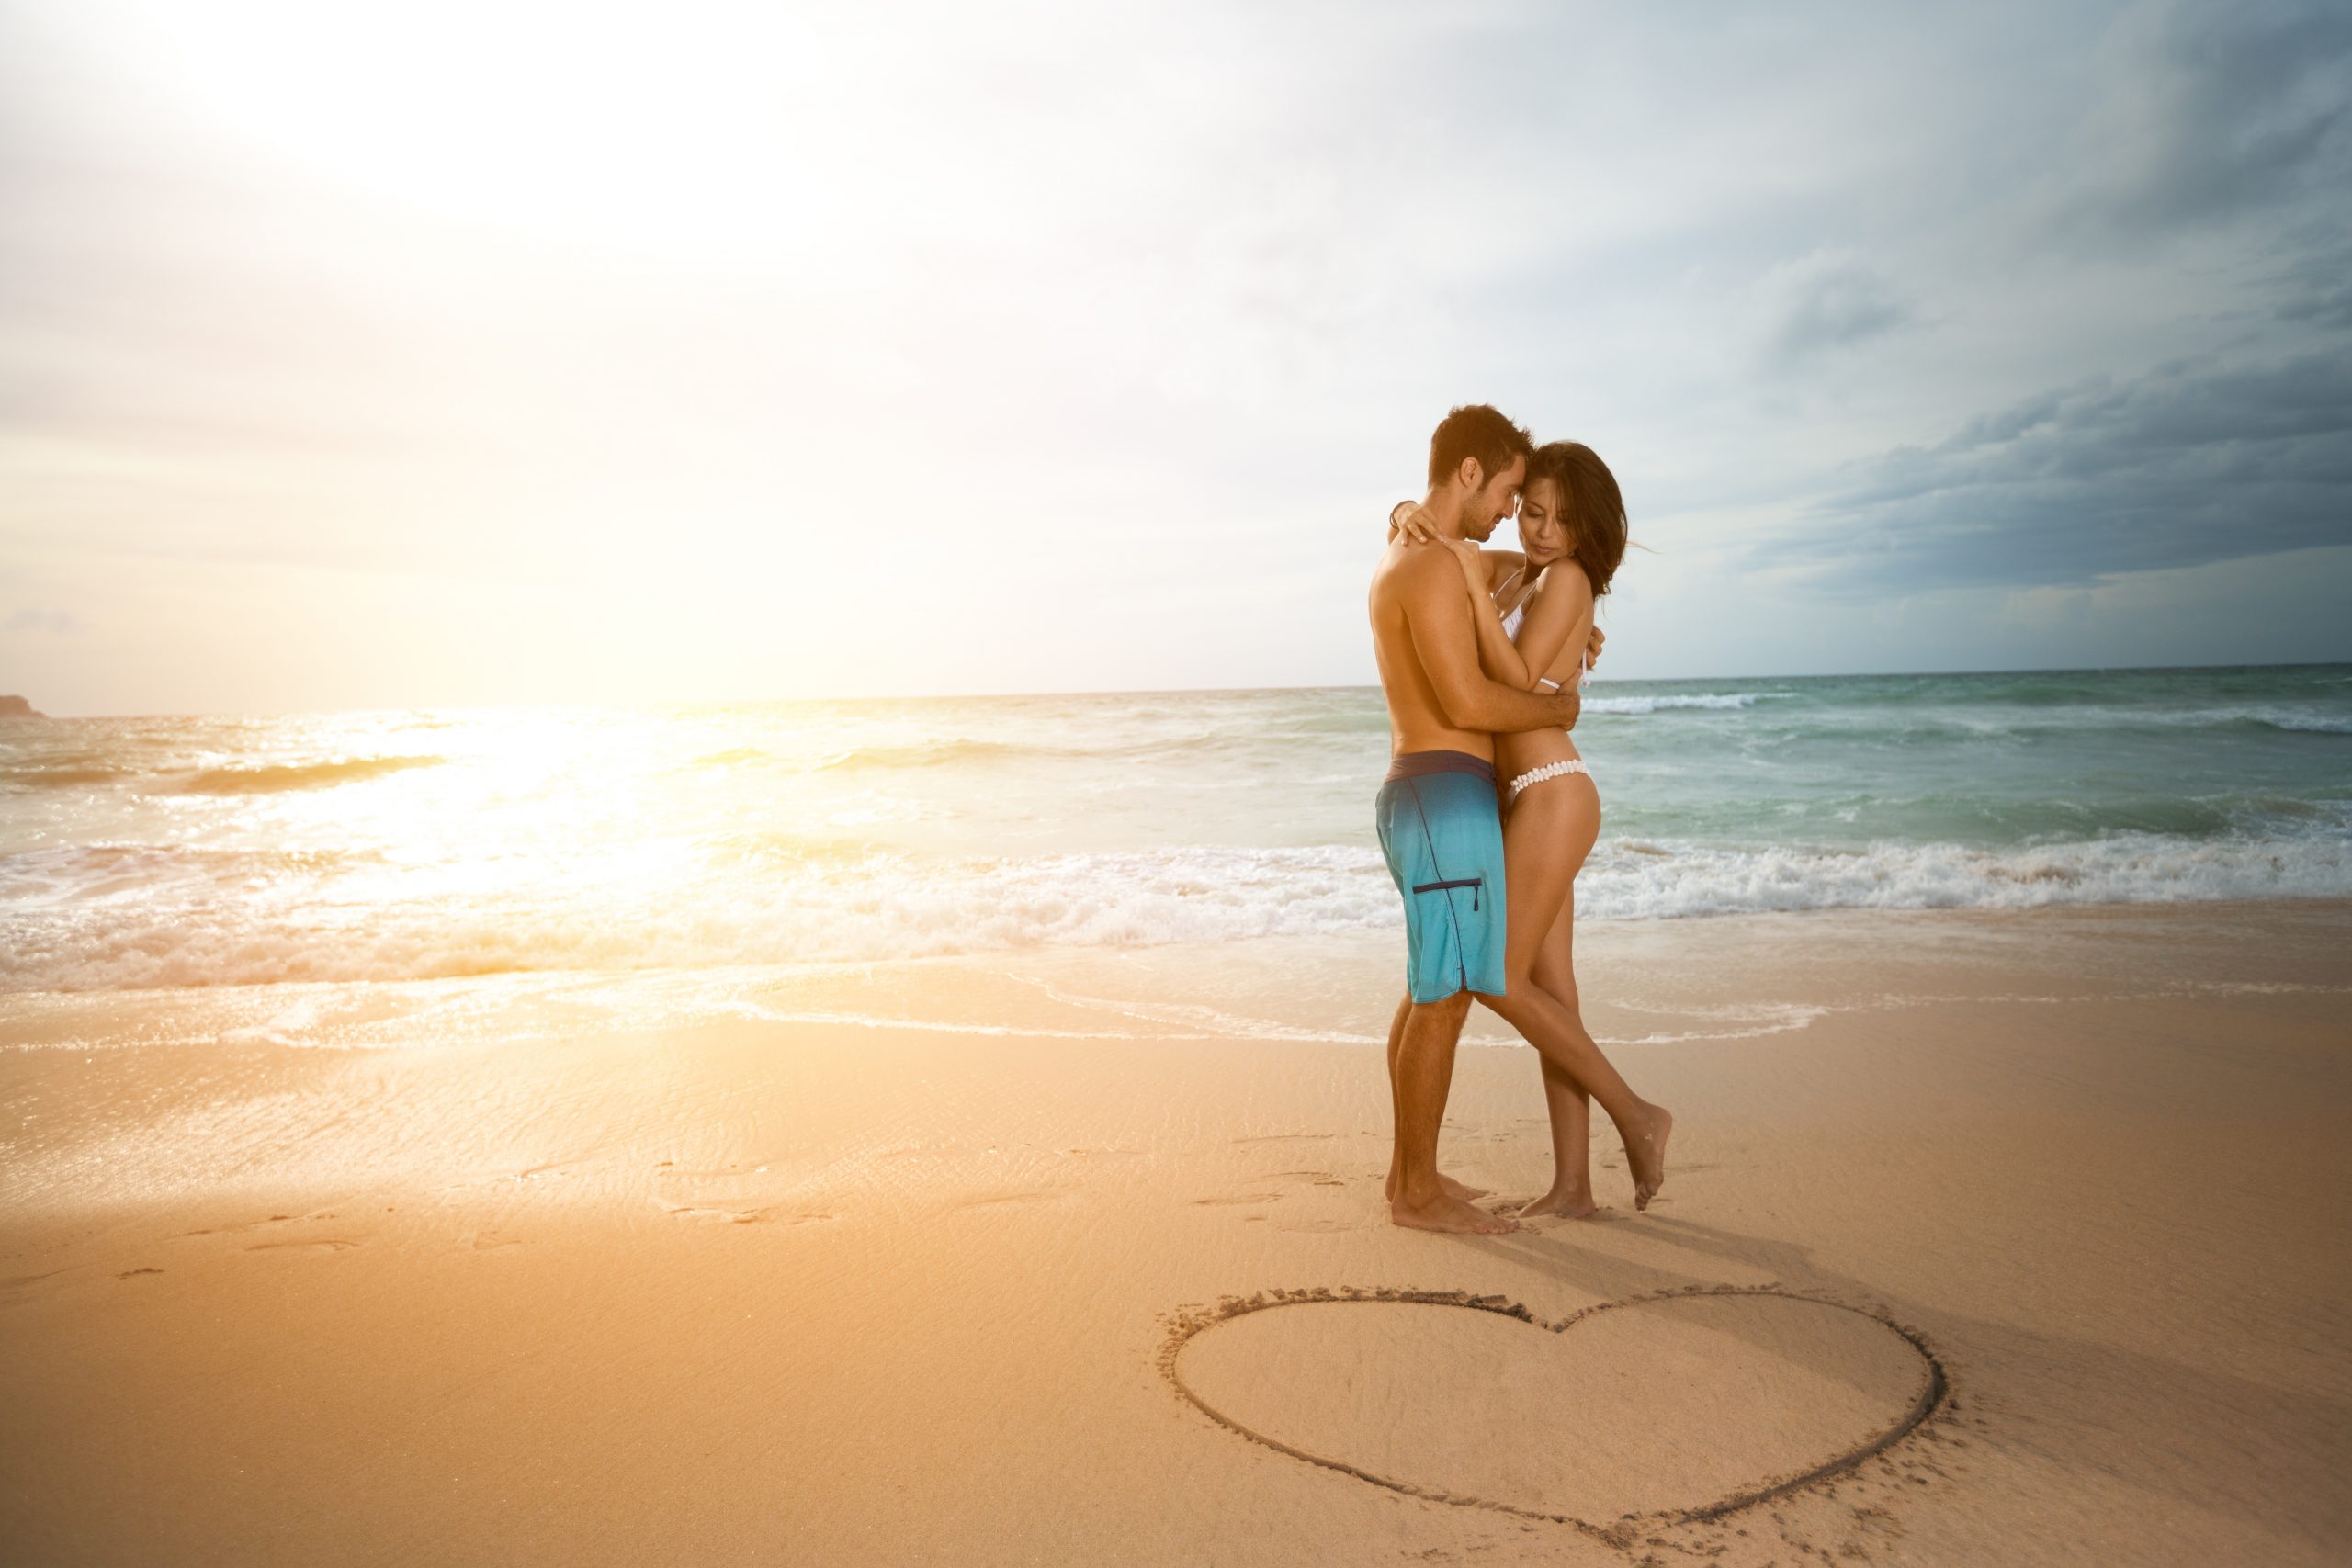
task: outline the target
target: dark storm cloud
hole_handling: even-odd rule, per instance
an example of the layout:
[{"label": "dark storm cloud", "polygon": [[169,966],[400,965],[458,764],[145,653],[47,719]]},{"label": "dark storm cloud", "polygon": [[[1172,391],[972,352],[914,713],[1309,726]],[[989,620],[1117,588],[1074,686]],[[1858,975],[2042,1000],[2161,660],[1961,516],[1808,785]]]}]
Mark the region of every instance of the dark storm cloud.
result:
[{"label": "dark storm cloud", "polygon": [[2288,297],[2276,311],[2279,319],[2321,331],[2352,330],[2352,236],[2339,236],[2332,245],[2315,248],[2295,259],[2279,280]]},{"label": "dark storm cloud", "polygon": [[2125,572],[2196,566],[2317,547],[2352,545],[2352,356],[2316,354],[2257,367],[2213,370],[2174,365],[2125,383],[2100,377],[1974,418],[1936,446],[1897,448],[1849,469],[1849,483],[1815,510],[1808,525],[1764,552],[1769,561],[1806,566],[1816,588],[1840,594],[1969,586],[2082,586]]},{"label": "dark storm cloud", "polygon": [[[2228,237],[2253,264],[2235,298],[2209,261],[2185,271],[2177,328],[2182,357],[2139,377],[2091,376],[1986,409],[1933,445],[1895,447],[1836,471],[1794,530],[1759,558],[1797,568],[1812,591],[1838,597],[1950,588],[2082,587],[2137,571],[2196,567],[2352,543],[2352,359],[2340,334],[2352,325],[2352,235],[2341,194],[2352,186],[2352,9],[2304,4],[2211,8],[2159,4],[2122,11],[2105,32],[2084,118],[2053,150],[2052,171],[2025,208],[2045,267],[2085,247],[2177,266]],[[1841,314],[1825,307],[1811,334],[1795,310],[1781,330],[1784,362],[1799,358]],[[2199,322],[2245,321],[2253,333],[2219,360]],[[1860,342],[1872,320],[1866,291],[1849,297],[1842,315]]]},{"label": "dark storm cloud", "polygon": [[1850,258],[1811,258],[1784,272],[1775,282],[1780,298],[1780,316],[1766,343],[1766,360],[1775,367],[1787,368],[1826,350],[1863,343],[1912,323],[1915,312],[1886,278],[1871,266]]},{"label": "dark storm cloud", "polygon": [[2333,3],[2213,6],[2177,5],[2137,8],[2121,16],[2105,40],[2095,104],[2069,148],[2052,215],[2060,229],[2109,228],[2122,237],[2222,220],[2306,193],[2340,192],[2352,164],[2352,9]]}]

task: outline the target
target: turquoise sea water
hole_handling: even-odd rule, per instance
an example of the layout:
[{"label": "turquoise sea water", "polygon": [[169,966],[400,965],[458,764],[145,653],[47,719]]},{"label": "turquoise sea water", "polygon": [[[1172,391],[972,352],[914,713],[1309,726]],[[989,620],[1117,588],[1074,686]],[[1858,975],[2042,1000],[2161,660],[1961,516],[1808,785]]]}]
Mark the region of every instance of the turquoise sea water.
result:
[{"label": "turquoise sea water", "polygon": [[[431,977],[522,971],[675,969],[1387,930],[1399,917],[1374,839],[1370,804],[1388,748],[1377,691],[1329,689],[709,706],[387,711],[259,718],[105,718],[0,723],[0,987],[23,992]],[[2352,895],[2352,666],[1594,682],[1577,733],[1604,800],[1603,836],[1578,889],[1583,918],[1636,919],[1817,908],[2008,907],[2068,902]]]}]

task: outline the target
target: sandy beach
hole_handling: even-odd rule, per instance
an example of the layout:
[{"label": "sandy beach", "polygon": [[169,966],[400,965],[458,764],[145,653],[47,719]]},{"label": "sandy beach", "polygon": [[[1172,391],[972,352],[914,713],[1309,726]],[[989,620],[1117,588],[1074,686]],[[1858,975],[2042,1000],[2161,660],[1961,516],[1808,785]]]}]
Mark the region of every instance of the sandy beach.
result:
[{"label": "sandy beach", "polygon": [[[311,1049],[266,1037],[64,1049],[65,1023],[18,1008],[0,1063],[0,1537],[17,1563],[1430,1562],[2340,1562],[2352,1551],[2352,1334],[2347,1334],[2352,904],[2315,901],[1900,915],[1835,913],[1596,926],[1580,942],[1595,1024],[1634,1081],[1679,1117],[1668,1189],[1638,1216],[1611,1134],[1595,1148],[1603,1213],[1481,1239],[1397,1231],[1378,1201],[1389,1132],[1379,1046],[1344,1039],[1201,1039],[1182,1000],[1241,951],[1186,949],[847,967],[807,981],[793,1015],[536,1039],[390,1026],[365,1049]],[[1476,1043],[1461,1053],[1442,1152],[1446,1168],[1504,1197],[1540,1191],[1549,1163],[1531,1053]],[[1385,942],[1255,943],[1262,1015],[1376,1034],[1395,980]],[[197,1008],[200,992],[112,998],[118,1015]],[[843,1022],[876,990],[918,1028]],[[1122,1001],[1117,1038],[1078,999]]]}]

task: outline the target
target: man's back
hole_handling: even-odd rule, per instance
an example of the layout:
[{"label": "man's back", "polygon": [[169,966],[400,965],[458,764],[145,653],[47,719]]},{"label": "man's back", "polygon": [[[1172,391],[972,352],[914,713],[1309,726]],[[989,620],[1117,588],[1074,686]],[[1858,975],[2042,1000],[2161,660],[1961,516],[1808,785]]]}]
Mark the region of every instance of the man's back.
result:
[{"label": "man's back", "polygon": [[1450,750],[1491,761],[1494,755],[1491,733],[1458,727],[1449,718],[1430,671],[1424,664],[1424,649],[1438,649],[1476,669],[1476,637],[1459,567],[1445,549],[1398,542],[1388,545],[1372,578],[1369,606],[1377,665],[1392,726],[1392,754]]}]

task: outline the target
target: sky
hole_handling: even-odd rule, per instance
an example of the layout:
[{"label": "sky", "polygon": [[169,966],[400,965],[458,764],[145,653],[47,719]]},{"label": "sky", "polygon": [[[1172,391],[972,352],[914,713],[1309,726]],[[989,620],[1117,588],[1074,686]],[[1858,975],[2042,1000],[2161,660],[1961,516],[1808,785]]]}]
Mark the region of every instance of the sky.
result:
[{"label": "sky", "polygon": [[0,685],[53,714],[208,712],[1370,683],[1364,589],[1390,503],[1421,491],[1430,428],[1454,403],[1494,401],[1537,435],[1590,444],[1619,477],[1637,542],[1607,604],[1605,677],[2352,660],[2352,11],[2336,5],[1711,7],[1125,5],[348,5],[0,0]]}]

